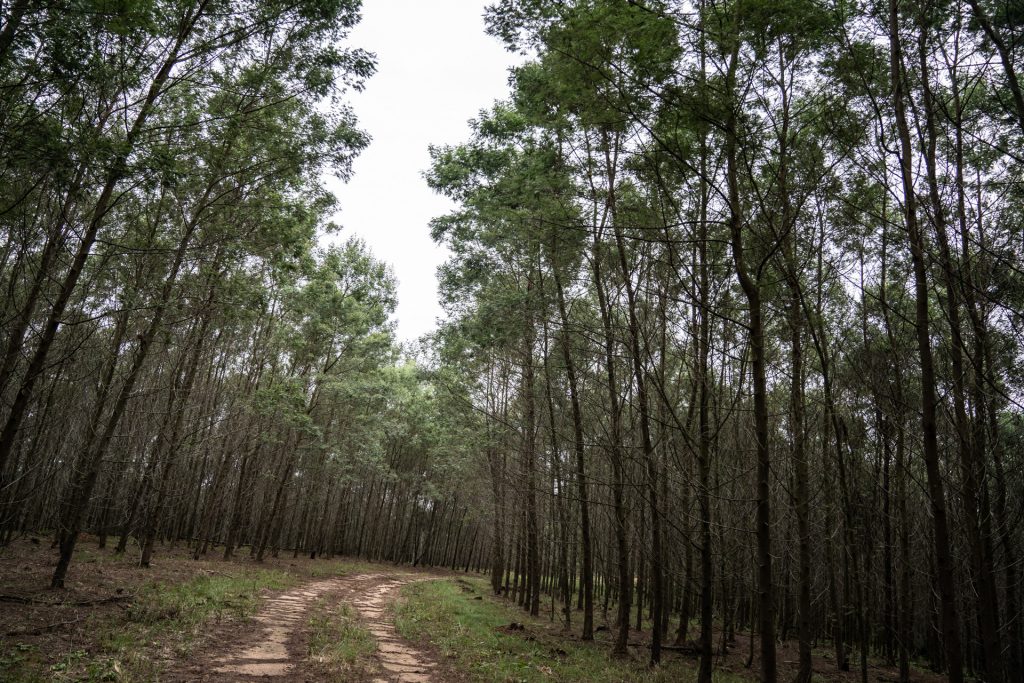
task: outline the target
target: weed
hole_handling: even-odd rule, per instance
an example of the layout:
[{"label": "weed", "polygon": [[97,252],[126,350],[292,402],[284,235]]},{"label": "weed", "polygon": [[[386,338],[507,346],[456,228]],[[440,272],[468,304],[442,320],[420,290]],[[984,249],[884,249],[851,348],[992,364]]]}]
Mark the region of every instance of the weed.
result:
[{"label": "weed", "polygon": [[134,599],[121,615],[92,619],[89,626],[97,635],[96,647],[89,652],[80,648],[66,653],[58,660],[46,663],[33,646],[18,644],[0,649],[0,680],[21,683],[79,681],[98,683],[109,681],[128,683],[158,680],[163,663],[173,657],[187,654],[204,625],[214,621],[245,618],[257,610],[260,590],[285,588],[299,581],[294,575],[279,571],[256,569],[246,569],[237,574],[200,575],[182,583],[150,582],[139,588]]},{"label": "weed", "polygon": [[11,683],[40,683],[48,678],[41,674],[43,667],[34,646],[22,643],[0,645],[0,680],[7,681]]},{"label": "weed", "polygon": [[310,634],[308,650],[310,662],[326,680],[339,681],[350,680],[352,671],[366,664],[374,652],[376,645],[372,635],[359,624],[356,614],[348,604],[339,603],[332,606],[321,598],[314,606],[309,620]]},{"label": "weed", "polygon": [[[429,640],[447,658],[476,681],[521,681],[527,683],[555,680],[569,682],[619,683],[629,681],[667,681],[692,680],[695,674],[689,663],[673,659],[654,671],[633,659],[613,659],[602,645],[575,641],[550,631],[550,626],[540,620],[525,618],[521,612],[491,599],[480,599],[450,580],[411,583],[403,589],[401,598],[394,607],[396,628],[401,635],[417,641]],[[474,580],[469,584],[478,594],[486,591],[486,582]],[[522,630],[507,629],[512,621],[525,624]],[[715,677],[718,683],[732,683],[728,677]]]}]

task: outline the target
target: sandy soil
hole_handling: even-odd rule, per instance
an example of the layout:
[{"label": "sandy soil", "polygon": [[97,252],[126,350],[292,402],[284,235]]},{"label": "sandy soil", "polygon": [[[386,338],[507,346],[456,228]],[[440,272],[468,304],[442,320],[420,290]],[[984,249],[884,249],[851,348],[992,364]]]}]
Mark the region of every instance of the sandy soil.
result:
[{"label": "sandy soil", "polygon": [[429,683],[434,680],[432,672],[436,665],[427,654],[398,636],[385,606],[396,594],[401,587],[413,580],[422,580],[422,575],[405,575],[388,576],[370,575],[351,578],[357,583],[362,582],[354,592],[354,603],[372,635],[377,639],[376,657],[382,673],[374,679],[374,683]]},{"label": "sandy soil", "polygon": [[396,634],[386,605],[402,586],[412,581],[428,579],[430,574],[396,573],[356,574],[310,582],[267,599],[259,613],[248,623],[229,626],[207,640],[207,646],[189,660],[172,668],[162,679],[176,682],[195,681],[227,683],[267,680],[283,683],[318,680],[306,658],[308,650],[308,619],[310,608],[317,599],[325,598],[334,603],[346,602],[356,608],[363,624],[377,640],[374,665],[366,672],[352,674],[354,678],[371,680],[375,683],[432,683],[431,670],[436,666],[427,654]]}]

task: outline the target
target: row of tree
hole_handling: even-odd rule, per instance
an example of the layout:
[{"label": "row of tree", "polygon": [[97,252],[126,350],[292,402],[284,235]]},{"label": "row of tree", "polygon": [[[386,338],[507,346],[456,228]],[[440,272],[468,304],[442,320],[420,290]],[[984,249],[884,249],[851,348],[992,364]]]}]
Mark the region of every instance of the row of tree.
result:
[{"label": "row of tree", "polygon": [[442,294],[450,316],[436,338],[437,382],[467,406],[492,486],[488,560],[495,592],[508,591],[536,615],[545,589],[569,627],[576,602],[584,639],[593,638],[595,615],[613,613],[615,653],[626,653],[632,626],[650,631],[650,660],[658,662],[666,636],[698,649],[700,682],[710,682],[716,654],[732,647],[738,630],[747,628],[762,682],[777,680],[777,642],[794,636],[799,642],[799,683],[811,681],[814,643],[830,640],[838,669],[857,667],[866,682],[870,657],[885,658],[909,681],[912,661],[922,660],[952,680],[1018,681],[1024,669],[1020,574],[1024,274],[1020,143],[1024,138],[1024,104],[1015,67],[1024,57],[1024,15],[1012,2],[893,0],[887,2],[720,0],[501,0],[487,12],[489,31],[531,58],[511,74],[512,96],[480,115],[466,144],[435,149],[428,182],[458,207],[433,223],[434,237],[453,251],[442,271]]},{"label": "row of tree", "polygon": [[134,539],[145,567],[160,542],[186,540],[197,558],[218,544],[227,559],[243,544],[257,560],[283,547],[316,555],[352,552],[389,559],[466,565],[483,539],[465,504],[452,495],[458,451],[440,451],[440,408],[421,372],[401,359],[393,338],[394,280],[358,240],[318,248],[335,201],[320,185],[325,171],[347,175],[350,159],[368,143],[340,98],[374,71],[373,56],[341,44],[358,17],[358,1],[158,0],[125,3],[16,1],[4,5],[0,44],[0,401],[0,541],[38,530],[52,530],[61,555],[51,583],[63,587],[80,533],[86,530],[123,553]]},{"label": "row of tree", "polygon": [[746,628],[764,681],[777,680],[776,642],[797,637],[801,683],[812,677],[812,645],[827,638],[840,670],[887,658],[909,681],[911,661],[923,660],[952,679],[1018,680],[1024,664],[1019,558],[1022,505],[1022,199],[1020,141],[1024,139],[1024,103],[1017,74],[1024,16],[1009,2],[962,2],[502,0],[487,13],[491,32],[533,58],[512,73],[512,97],[481,115],[467,144],[434,150],[428,181],[458,204],[432,228],[453,255],[440,274],[449,319],[423,353],[429,373],[401,358],[392,336],[393,279],[358,241],[317,249],[334,201],[319,183],[328,168],[343,175],[366,141],[340,97],[373,72],[372,56],[341,43],[358,16],[358,1],[174,0],[120,3],[14,1],[3,8],[0,42],[0,538],[52,529],[60,554],[52,585],[62,586],[83,530],[124,552],[134,538],[145,566],[160,542],[188,542],[197,558],[217,544],[229,558],[244,545],[256,560],[282,550],[489,569],[493,587],[538,614],[545,593],[568,627],[579,609],[583,638],[593,638],[598,615],[615,626],[614,650],[625,654],[634,627],[649,631],[652,662],[668,637],[697,649],[700,681],[710,681],[715,659]]}]

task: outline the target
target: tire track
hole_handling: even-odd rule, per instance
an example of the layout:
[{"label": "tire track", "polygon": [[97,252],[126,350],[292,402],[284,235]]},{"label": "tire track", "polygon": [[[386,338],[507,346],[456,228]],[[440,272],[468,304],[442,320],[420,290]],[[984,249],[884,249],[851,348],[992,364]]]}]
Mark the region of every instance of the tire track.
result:
[{"label": "tire track", "polygon": [[376,585],[366,590],[353,602],[368,629],[377,641],[376,660],[383,671],[372,683],[430,683],[434,680],[431,672],[437,665],[424,652],[398,636],[385,608],[386,604],[402,586],[423,578],[412,575],[401,575],[390,577],[372,575],[365,578],[376,579]]},{"label": "tire track", "polygon": [[288,650],[288,645],[298,629],[303,627],[309,607],[316,598],[326,593],[338,591],[344,587],[344,577],[311,583],[299,588],[291,590],[268,600],[254,620],[262,626],[263,636],[254,643],[239,648],[215,660],[213,672],[222,676],[222,680],[230,680],[232,676],[242,679],[287,676],[297,663]]},{"label": "tire track", "polygon": [[434,683],[437,664],[425,653],[398,635],[386,606],[402,586],[412,582],[434,578],[430,575],[407,573],[365,573],[346,575],[309,583],[268,598],[252,621],[223,627],[213,634],[203,654],[183,663],[165,677],[170,682],[245,683],[258,680],[272,680],[281,683],[297,683],[316,679],[307,657],[310,611],[317,598],[328,596],[339,604],[348,603],[356,609],[360,622],[377,641],[373,661],[360,672],[352,672],[355,680],[377,683]]}]

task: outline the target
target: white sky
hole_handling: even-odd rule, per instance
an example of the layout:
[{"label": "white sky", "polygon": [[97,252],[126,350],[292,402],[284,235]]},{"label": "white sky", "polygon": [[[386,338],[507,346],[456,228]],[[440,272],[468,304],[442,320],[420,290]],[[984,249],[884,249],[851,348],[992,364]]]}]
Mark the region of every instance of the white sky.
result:
[{"label": "white sky", "polygon": [[345,185],[332,178],[328,186],[338,195],[341,211],[334,219],[344,227],[337,240],[356,234],[366,241],[377,258],[391,264],[398,281],[398,338],[406,342],[432,330],[442,312],[438,302],[436,270],[446,257],[446,251],[430,240],[428,221],[453,209],[450,201],[431,192],[421,175],[429,165],[428,144],[456,144],[469,138],[468,120],[508,93],[507,68],[520,60],[505,50],[499,41],[485,34],[482,14],[489,0],[364,0],[362,21],[352,32],[347,44],[376,52],[379,67],[362,92],[348,95],[362,128],[373,137],[370,146],[355,160],[353,178]]}]

